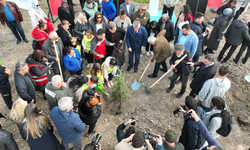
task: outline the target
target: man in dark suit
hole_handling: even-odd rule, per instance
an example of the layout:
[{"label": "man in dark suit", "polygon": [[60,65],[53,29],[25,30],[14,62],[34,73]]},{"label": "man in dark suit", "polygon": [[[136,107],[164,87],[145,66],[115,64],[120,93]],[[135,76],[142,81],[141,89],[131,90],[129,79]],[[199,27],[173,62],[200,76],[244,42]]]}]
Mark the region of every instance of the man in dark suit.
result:
[{"label": "man in dark suit", "polygon": [[192,90],[189,95],[195,98],[198,94],[202,87],[205,81],[214,77],[216,73],[217,69],[217,66],[214,61],[214,56],[211,54],[207,54],[204,59],[203,62],[190,62],[186,63],[189,64],[192,66],[200,66],[200,68],[195,73],[193,77],[194,78],[190,85],[190,87]]},{"label": "man in dark suit", "polygon": [[135,7],[134,3],[131,3],[130,0],[125,0],[125,2],[121,4],[120,5],[119,9],[117,7],[117,10],[119,10],[118,15],[119,14],[120,16],[120,12],[121,9],[125,10],[128,17],[135,11]]}]

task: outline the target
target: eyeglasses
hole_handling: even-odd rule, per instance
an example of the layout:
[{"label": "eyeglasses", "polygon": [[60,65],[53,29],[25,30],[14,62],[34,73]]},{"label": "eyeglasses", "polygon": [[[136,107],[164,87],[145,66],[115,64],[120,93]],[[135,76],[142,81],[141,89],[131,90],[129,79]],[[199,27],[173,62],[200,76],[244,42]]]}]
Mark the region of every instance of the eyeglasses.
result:
[{"label": "eyeglasses", "polygon": [[35,6],[37,6],[37,7],[41,5],[39,4]]},{"label": "eyeglasses", "polygon": [[141,9],[141,11],[146,11],[146,9]]}]

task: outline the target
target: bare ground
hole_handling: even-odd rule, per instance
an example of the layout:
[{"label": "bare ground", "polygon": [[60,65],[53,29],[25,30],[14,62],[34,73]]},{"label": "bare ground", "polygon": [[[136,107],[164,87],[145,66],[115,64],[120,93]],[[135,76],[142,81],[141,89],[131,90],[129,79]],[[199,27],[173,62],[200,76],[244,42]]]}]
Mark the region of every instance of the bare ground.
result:
[{"label": "bare ground", "polygon": [[[180,85],[177,85],[169,95],[164,91],[169,87],[170,81],[166,78],[172,74],[170,74],[154,87],[153,86],[151,94],[147,94],[144,89],[145,85],[151,86],[163,73],[159,71],[157,79],[150,79],[145,76],[151,74],[152,74],[154,65],[151,64],[141,82],[143,86],[137,91],[132,91],[130,87],[133,81],[137,81],[144,69],[149,59],[146,55],[141,58],[139,69],[139,73],[134,74],[132,71],[130,72],[125,71],[126,75],[126,87],[129,89],[130,99],[122,103],[122,114],[116,115],[119,103],[110,98],[103,96],[102,102],[103,108],[103,112],[96,126],[96,131],[103,136],[100,143],[103,145],[103,149],[112,150],[117,143],[116,136],[116,127],[123,122],[128,120],[131,116],[135,117],[138,121],[136,125],[137,130],[142,131],[151,131],[163,135],[166,130],[171,129],[175,130],[180,136],[183,123],[183,119],[181,115],[177,116],[173,116],[172,111],[176,109],[179,105],[183,105],[185,96],[190,92],[190,88],[187,88],[187,91],[183,97],[179,99],[175,97],[180,89]],[[225,150],[246,150],[249,148],[250,136],[250,125],[245,126],[239,125],[236,119],[238,115],[242,114],[249,117],[250,115],[250,103],[249,84],[244,80],[244,76],[250,74],[250,67],[249,62],[244,65],[240,63],[238,65],[233,62],[231,57],[228,63],[231,71],[228,77],[232,83],[230,90],[226,93],[224,97],[228,106],[235,117],[235,123],[232,133],[226,138],[220,137],[218,140]],[[26,57],[33,51],[31,45],[32,37],[30,36],[32,27],[26,10],[21,10],[24,17],[24,21],[22,25],[27,37],[30,42],[27,44],[22,42],[18,45],[15,44],[16,40],[8,28],[0,25],[0,48],[1,52],[0,59],[4,65],[12,70],[12,74],[9,78],[12,86],[12,90],[13,102],[18,98],[15,88],[13,79],[14,65],[19,61],[25,61]],[[13,133],[14,138],[18,144],[20,150],[29,150],[27,142],[21,138],[17,126],[7,118],[7,120],[1,119],[2,125],[4,129]],[[37,105],[49,118],[49,111],[47,101],[43,100],[41,93],[37,92]],[[1,96],[0,101],[0,112],[7,116],[9,112]],[[207,8],[206,17],[206,21],[215,16],[215,14],[211,12],[211,8]],[[83,134],[83,145],[90,143],[92,138],[85,138],[85,131]],[[180,2],[176,8],[175,13],[178,14],[184,2]],[[42,0],[42,8],[47,12],[48,10],[47,5],[45,0]],[[218,50],[215,54],[216,57],[226,41],[223,40],[220,45]],[[74,9],[80,11],[80,6],[78,5]],[[128,64],[126,63],[122,68],[126,70]],[[87,73],[86,67],[84,67],[83,74]],[[58,20],[54,25],[55,29],[57,28]],[[58,139],[61,140],[57,132],[55,132]],[[235,57],[240,47],[233,55]],[[77,5],[79,1],[74,0]],[[84,61],[84,66],[86,66],[86,61]],[[222,65],[219,62],[218,67]],[[200,59],[203,60],[204,56]],[[109,92],[113,92],[110,89]]]}]

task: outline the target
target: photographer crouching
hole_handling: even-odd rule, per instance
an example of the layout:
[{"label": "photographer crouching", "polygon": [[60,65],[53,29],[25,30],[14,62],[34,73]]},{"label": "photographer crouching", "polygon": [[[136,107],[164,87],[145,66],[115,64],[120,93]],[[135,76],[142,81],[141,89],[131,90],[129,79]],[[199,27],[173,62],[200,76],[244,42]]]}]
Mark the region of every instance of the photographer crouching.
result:
[{"label": "photographer crouching", "polygon": [[99,142],[102,136],[99,134],[97,134],[96,137],[95,137],[92,139],[92,143],[88,144],[84,147],[84,150],[101,150],[101,144]]},{"label": "photographer crouching", "polygon": [[[135,133],[136,131],[134,125],[135,125],[136,121],[134,118],[129,119],[127,122],[125,122],[119,125],[116,131],[116,135],[117,137],[118,143],[124,139],[129,137],[130,135]],[[125,133],[122,131],[130,124],[134,126],[132,126],[131,126],[127,129]]]}]

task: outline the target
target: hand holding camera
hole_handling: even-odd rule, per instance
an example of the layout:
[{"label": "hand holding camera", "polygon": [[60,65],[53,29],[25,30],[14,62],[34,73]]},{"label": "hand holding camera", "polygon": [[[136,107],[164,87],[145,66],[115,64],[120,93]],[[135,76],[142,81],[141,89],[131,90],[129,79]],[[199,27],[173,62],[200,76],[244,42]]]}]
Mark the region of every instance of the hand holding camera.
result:
[{"label": "hand holding camera", "polygon": [[132,117],[132,118],[127,121],[126,124],[128,124],[135,125],[136,121],[135,118]]},{"label": "hand holding camera", "polygon": [[160,146],[162,143],[162,138],[159,134],[158,137],[153,137],[154,142],[155,140]]}]

